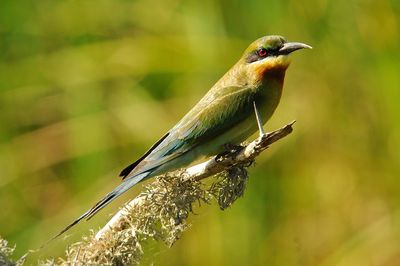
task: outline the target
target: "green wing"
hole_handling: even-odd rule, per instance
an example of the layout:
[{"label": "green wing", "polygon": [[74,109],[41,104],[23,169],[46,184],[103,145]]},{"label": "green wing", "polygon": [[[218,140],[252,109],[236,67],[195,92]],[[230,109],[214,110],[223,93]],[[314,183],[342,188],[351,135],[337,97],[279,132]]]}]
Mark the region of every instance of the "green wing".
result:
[{"label": "green wing", "polygon": [[156,168],[182,155],[196,147],[222,134],[245,119],[253,113],[253,102],[255,99],[255,92],[252,88],[229,87],[210,90],[199,103],[190,110],[170,131],[154,145],[138,160],[123,170],[120,175],[124,178],[142,173]]}]

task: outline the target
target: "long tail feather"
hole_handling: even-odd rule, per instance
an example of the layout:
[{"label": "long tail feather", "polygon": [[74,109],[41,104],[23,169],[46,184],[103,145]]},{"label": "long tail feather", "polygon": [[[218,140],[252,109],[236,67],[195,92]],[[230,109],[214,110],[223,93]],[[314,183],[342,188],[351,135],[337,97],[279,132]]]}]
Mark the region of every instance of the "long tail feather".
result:
[{"label": "long tail feather", "polygon": [[49,242],[60,236],[84,219],[88,220],[93,217],[96,213],[106,206],[115,199],[136,184],[141,181],[149,175],[150,175],[150,172],[146,172],[127,179],[121,184],[95,204],[93,207],[84,213],[78,218],[66,227],[55,236],[46,243],[45,246]]}]

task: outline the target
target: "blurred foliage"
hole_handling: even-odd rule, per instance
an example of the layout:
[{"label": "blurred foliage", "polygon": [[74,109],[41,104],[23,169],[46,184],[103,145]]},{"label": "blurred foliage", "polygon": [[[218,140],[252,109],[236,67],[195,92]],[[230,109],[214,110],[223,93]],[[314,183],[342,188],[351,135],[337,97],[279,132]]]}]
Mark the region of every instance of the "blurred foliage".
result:
[{"label": "blurred foliage", "polygon": [[[196,1],[164,0],[36,1],[4,0],[0,4],[0,170],[0,234],[16,247],[15,258],[39,246],[120,182],[116,176],[122,168],[139,156],[183,115],[241,55],[248,43],[265,34],[277,34],[312,45],[314,50],[295,53],[287,74],[282,102],[266,128],[276,128],[294,119],[298,120],[293,134],[262,155],[251,172],[246,195],[224,213],[215,206],[202,207],[191,221],[193,226],[171,249],[161,246],[148,247],[148,264],[169,265],[400,265],[400,126],[397,122],[400,115],[400,41],[400,2],[393,0],[363,0],[243,1],[212,0]],[[77,227],[66,240],[60,240],[28,258],[28,263],[63,254],[66,245],[78,239],[89,228],[96,228],[105,223],[109,214],[143,188],[139,185],[92,220]]]}]

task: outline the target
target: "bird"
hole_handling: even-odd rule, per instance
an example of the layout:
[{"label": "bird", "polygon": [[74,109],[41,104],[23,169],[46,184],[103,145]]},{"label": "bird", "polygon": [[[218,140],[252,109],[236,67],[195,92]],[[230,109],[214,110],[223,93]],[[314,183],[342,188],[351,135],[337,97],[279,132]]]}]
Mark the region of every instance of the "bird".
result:
[{"label": "bird", "polygon": [[183,167],[203,157],[208,157],[225,151],[228,144],[235,145],[240,144],[257,131],[259,122],[254,116],[254,108],[262,121],[267,122],[274,112],[280,100],[286,71],[290,63],[289,56],[292,52],[302,49],[313,49],[309,45],[298,42],[288,42],[284,37],[276,35],[268,35],[260,38],[251,43],[240,58],[188,113],[174,126],[156,142],[141,157],[121,171],[122,183],[100,200],[93,206],[61,231],[55,238],[61,235],[82,220],[91,218],[112,201],[138,183],[145,180]]}]

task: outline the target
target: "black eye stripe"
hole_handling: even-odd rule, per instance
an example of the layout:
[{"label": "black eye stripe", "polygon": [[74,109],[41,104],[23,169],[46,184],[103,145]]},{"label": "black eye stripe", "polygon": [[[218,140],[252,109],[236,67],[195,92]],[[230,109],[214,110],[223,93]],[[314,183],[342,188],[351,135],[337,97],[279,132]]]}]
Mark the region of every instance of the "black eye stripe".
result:
[{"label": "black eye stripe", "polygon": [[279,51],[282,46],[277,46],[279,47],[269,48],[260,48],[254,51],[247,56],[246,61],[247,63],[251,63],[265,58],[271,56],[275,56],[280,55],[279,52]]},{"label": "black eye stripe", "polygon": [[[257,61],[258,61],[270,55],[269,49],[261,48],[259,49],[258,49],[249,54],[246,59],[247,63],[251,63]],[[262,54],[265,53],[264,55]]]},{"label": "black eye stripe", "polygon": [[279,50],[280,50],[282,46],[278,46],[280,47],[276,47],[272,49],[270,49],[269,53],[272,55],[278,55],[279,54]]},{"label": "black eye stripe", "polygon": [[260,58],[257,53],[257,51],[251,53],[247,56],[246,61],[247,63],[251,63],[259,60]]}]

